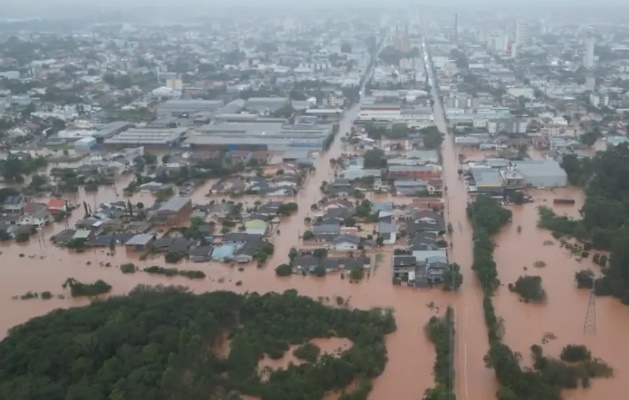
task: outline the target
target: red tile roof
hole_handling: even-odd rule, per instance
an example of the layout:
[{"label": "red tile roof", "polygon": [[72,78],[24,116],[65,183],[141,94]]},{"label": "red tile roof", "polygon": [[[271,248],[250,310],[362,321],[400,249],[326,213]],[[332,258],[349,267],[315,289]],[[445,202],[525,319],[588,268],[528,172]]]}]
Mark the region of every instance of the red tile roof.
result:
[{"label": "red tile roof", "polygon": [[66,201],[64,199],[56,198],[52,198],[48,203],[48,208],[51,209],[64,209],[66,205]]}]

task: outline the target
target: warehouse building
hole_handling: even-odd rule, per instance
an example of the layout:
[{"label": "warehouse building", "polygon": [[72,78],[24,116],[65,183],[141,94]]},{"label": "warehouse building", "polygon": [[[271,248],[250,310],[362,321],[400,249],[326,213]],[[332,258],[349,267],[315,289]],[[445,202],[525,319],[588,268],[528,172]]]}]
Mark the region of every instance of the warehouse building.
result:
[{"label": "warehouse building", "polygon": [[325,141],[333,132],[332,124],[305,124],[291,125],[280,122],[256,121],[248,122],[209,124],[198,128],[198,133],[188,138],[184,143],[184,147],[213,149],[218,150],[253,150],[284,151],[296,148],[308,149],[316,151],[322,149]]},{"label": "warehouse building", "polygon": [[105,139],[110,138],[119,133],[133,126],[132,122],[122,121],[115,121],[101,127],[93,136],[94,138],[99,139]]},{"label": "warehouse building", "polygon": [[566,186],[568,182],[566,173],[557,161],[551,158],[543,160],[532,160],[518,161],[515,166],[516,171],[520,173],[526,185],[539,188],[550,188]]},{"label": "warehouse building", "polygon": [[271,114],[285,107],[290,106],[290,102],[288,98],[274,97],[252,97],[247,100],[245,104],[245,109],[249,111],[264,115]]},{"label": "warehouse building", "polygon": [[186,114],[190,116],[195,113],[202,112],[208,112],[215,113],[224,106],[223,101],[217,100],[191,100],[173,99],[165,102],[160,105],[157,111],[157,115],[159,118],[170,117],[179,117]]},{"label": "warehouse building", "polygon": [[168,148],[178,145],[183,139],[184,134],[187,132],[187,128],[173,128],[167,129],[145,128],[134,128],[120,133],[113,137],[104,140],[104,147],[112,149],[118,148],[137,147],[139,146],[153,148]]}]

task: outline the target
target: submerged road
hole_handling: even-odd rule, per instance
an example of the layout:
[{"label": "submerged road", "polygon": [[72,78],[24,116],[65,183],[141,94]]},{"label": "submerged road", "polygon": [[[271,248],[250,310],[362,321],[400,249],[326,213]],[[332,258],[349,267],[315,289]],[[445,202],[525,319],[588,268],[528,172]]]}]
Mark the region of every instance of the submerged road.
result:
[{"label": "submerged road", "polygon": [[424,38],[422,44],[422,55],[431,89],[434,123],[445,136],[441,150],[442,157],[443,177],[445,207],[444,213],[446,221],[458,227],[450,236],[450,241],[453,245],[449,252],[449,261],[460,265],[464,283],[459,290],[459,298],[453,306],[455,307],[455,393],[460,400],[482,400],[494,398],[497,386],[493,370],[485,368],[483,358],[488,350],[487,328],[484,322],[482,290],[471,267],[473,254],[472,227],[466,215],[467,199],[467,190],[458,173],[459,163],[454,143],[454,136],[449,129],[445,111],[441,99],[441,95],[430,53]]}]

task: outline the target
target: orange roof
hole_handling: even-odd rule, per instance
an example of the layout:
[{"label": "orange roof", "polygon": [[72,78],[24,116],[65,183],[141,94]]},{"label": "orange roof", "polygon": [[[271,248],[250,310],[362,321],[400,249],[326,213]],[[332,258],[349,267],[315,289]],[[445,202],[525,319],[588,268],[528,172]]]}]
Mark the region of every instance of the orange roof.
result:
[{"label": "orange roof", "polygon": [[66,202],[64,199],[56,198],[52,198],[48,203],[48,207],[51,208],[64,208],[66,204]]}]

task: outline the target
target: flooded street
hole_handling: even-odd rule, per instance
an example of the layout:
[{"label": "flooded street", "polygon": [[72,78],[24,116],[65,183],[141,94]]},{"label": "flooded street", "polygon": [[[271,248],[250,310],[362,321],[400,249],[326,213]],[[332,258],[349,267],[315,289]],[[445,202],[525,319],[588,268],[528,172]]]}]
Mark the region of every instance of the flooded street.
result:
[{"label": "flooded street", "polygon": [[[589,290],[577,289],[574,274],[582,269],[590,269],[600,276],[601,268],[592,262],[593,251],[587,259],[579,260],[562,247],[549,231],[537,228],[538,207],[543,205],[552,208],[556,214],[581,219],[579,212],[585,200],[585,195],[580,188],[569,187],[550,190],[529,190],[535,202],[522,205],[510,205],[513,215],[513,222],[505,227],[494,239],[497,247],[494,251],[501,287],[492,299],[498,317],[502,319],[505,333],[504,342],[513,350],[522,354],[522,365],[531,367],[530,346],[542,343],[547,355],[557,357],[564,346],[570,344],[585,344],[595,356],[601,358],[614,368],[615,377],[593,381],[589,389],[567,390],[563,393],[565,399],[572,400],[619,398],[626,396],[626,380],[629,375],[629,350],[625,344],[624,334],[629,328],[629,308],[610,296],[595,298],[596,331],[585,333],[584,329],[590,294]],[[472,228],[465,214],[466,191],[457,174],[459,152],[471,160],[479,160],[489,155],[484,152],[455,149],[452,136],[446,138],[443,146],[444,180],[448,188],[447,214],[454,227],[454,250],[451,254],[451,260],[461,265],[464,279],[456,309],[457,333],[457,397],[464,399],[493,399],[498,386],[492,369],[485,368],[482,358],[489,347],[482,309],[482,291],[470,266],[472,259]],[[545,305],[520,302],[518,295],[507,290],[507,285],[516,281],[518,277],[525,274],[542,276],[542,285],[548,296]],[[446,126],[441,105],[435,101],[435,123],[444,131]],[[574,199],[576,204],[569,206],[552,204],[555,198]],[[538,160],[543,157],[533,150],[531,157]],[[534,266],[539,261],[545,263],[544,268]],[[433,97],[437,101],[438,95],[433,88]],[[436,86],[431,72],[431,86]]]},{"label": "flooded street", "polygon": [[[498,387],[493,370],[485,367],[483,358],[489,349],[482,305],[483,299],[482,290],[472,268],[472,227],[466,215],[467,193],[463,180],[458,175],[459,164],[457,151],[454,145],[454,136],[448,131],[443,108],[438,100],[433,105],[435,123],[442,132],[447,132],[442,147],[443,173],[444,185],[447,189],[445,216],[454,228],[451,238],[454,247],[449,250],[449,262],[460,264],[463,277],[463,283],[452,304],[455,310],[456,330],[456,350],[455,359],[457,398],[465,400],[481,400],[493,398]],[[430,78],[433,89],[433,98],[439,99],[435,92],[434,76]]]},{"label": "flooded street", "polygon": [[[1,246],[3,263],[0,269],[0,307],[3,311],[0,321],[0,335],[4,335],[10,327],[57,308],[85,305],[88,299],[74,299],[60,286],[69,276],[85,283],[101,279],[113,285],[112,294],[124,294],[139,284],[184,285],[196,292],[219,290],[229,290],[241,293],[279,291],[294,288],[302,294],[320,299],[330,305],[335,305],[335,296],[349,299],[349,306],[358,308],[381,307],[394,307],[398,330],[387,337],[388,362],[384,373],[373,382],[372,398],[416,399],[421,397],[426,389],[434,385],[432,371],[436,352],[424,333],[424,326],[432,315],[445,312],[447,304],[455,304],[463,294],[473,289],[475,282],[467,272],[462,294],[445,293],[440,289],[420,290],[392,285],[391,250],[385,248],[383,262],[360,283],[350,284],[348,279],[341,279],[340,274],[330,274],[323,278],[296,276],[277,278],[274,270],[277,265],[287,262],[290,248],[301,246],[299,236],[305,231],[304,218],[311,214],[310,205],[323,198],[319,188],[323,181],[330,181],[335,178],[329,160],[340,156],[342,152],[341,137],[348,132],[357,113],[357,106],[348,111],[341,122],[340,131],[330,149],[316,160],[316,172],[308,177],[305,186],[295,197],[300,209],[294,216],[283,219],[279,227],[281,233],[272,237],[276,252],[263,269],[247,264],[242,271],[228,264],[181,262],[175,265],[179,269],[203,270],[208,278],[194,281],[181,277],[154,276],[141,272],[123,275],[117,266],[131,261],[141,268],[153,265],[165,266],[163,258],[140,261],[136,253],[129,253],[119,246],[114,255],[107,255],[108,250],[91,250],[81,254],[74,254],[50,244],[49,237],[64,228],[62,224],[54,224],[44,230],[42,243],[35,236],[26,246],[13,243]],[[95,194],[81,192],[66,197],[73,203],[81,204],[84,200],[90,205],[123,199],[122,190],[133,177],[125,175],[115,188],[100,188]],[[466,311],[458,314],[460,332],[467,332],[466,321],[477,321],[482,317],[476,306],[481,304],[480,300],[468,299]],[[469,380],[476,383],[470,389],[470,398],[488,398],[471,396],[479,387],[485,392],[493,392],[492,388],[477,384],[480,375],[486,372],[476,365],[469,369]],[[51,291],[56,296],[50,300],[13,300],[12,296],[19,296],[29,291]],[[471,259],[471,244],[465,245],[455,247],[455,261],[466,267]],[[486,342],[483,331],[479,340],[469,341],[468,350],[471,354],[479,353],[479,364],[485,349],[476,349]],[[207,204],[210,200],[222,197],[206,197],[207,185],[198,189],[192,196],[195,203]],[[154,201],[150,194],[136,194],[130,199],[133,204],[139,201],[149,205]],[[464,216],[464,198],[460,198],[455,211],[467,226]],[[71,216],[70,225],[84,215],[80,208]],[[256,198],[246,197],[234,201],[253,203]],[[456,178],[456,168],[448,172]],[[64,294],[64,299],[55,297]]]}]

